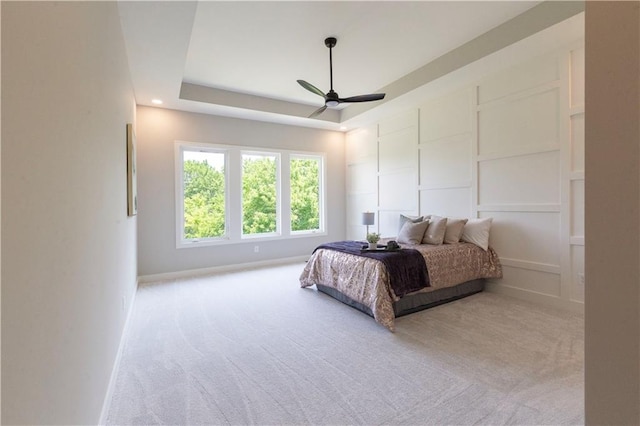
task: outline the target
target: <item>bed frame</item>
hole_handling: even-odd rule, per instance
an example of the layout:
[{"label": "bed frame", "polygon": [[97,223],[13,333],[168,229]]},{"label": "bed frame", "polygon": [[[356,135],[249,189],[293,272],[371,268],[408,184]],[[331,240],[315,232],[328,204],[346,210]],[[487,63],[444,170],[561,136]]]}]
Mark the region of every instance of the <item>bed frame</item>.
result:
[{"label": "bed frame", "polygon": [[[450,287],[443,288],[429,292],[419,292],[407,295],[402,298],[393,304],[394,313],[396,318],[463,298],[483,291],[485,283],[485,279],[478,279],[469,281]],[[320,284],[316,284],[317,290],[330,296],[345,304],[350,306],[373,317],[372,311],[367,307],[360,303],[353,300],[331,287],[325,286]]]}]

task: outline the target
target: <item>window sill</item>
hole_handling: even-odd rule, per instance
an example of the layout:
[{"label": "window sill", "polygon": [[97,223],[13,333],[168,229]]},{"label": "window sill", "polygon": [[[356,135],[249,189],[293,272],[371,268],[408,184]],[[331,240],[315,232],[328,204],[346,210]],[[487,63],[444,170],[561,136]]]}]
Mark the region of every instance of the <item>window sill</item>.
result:
[{"label": "window sill", "polygon": [[246,236],[239,238],[232,239],[230,238],[223,238],[214,240],[194,241],[183,241],[175,245],[177,249],[220,246],[240,244],[254,244],[258,241],[281,241],[294,239],[324,237],[329,234],[325,231],[308,232],[298,231],[287,236],[277,235]]}]

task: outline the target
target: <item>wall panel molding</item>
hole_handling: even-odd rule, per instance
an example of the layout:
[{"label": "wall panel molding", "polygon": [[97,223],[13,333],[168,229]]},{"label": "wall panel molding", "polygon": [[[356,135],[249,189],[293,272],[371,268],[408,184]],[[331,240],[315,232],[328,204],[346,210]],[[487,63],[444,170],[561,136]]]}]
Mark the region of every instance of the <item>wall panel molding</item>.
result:
[{"label": "wall panel molding", "polygon": [[468,188],[472,187],[472,181],[453,181],[451,182],[429,183],[423,184],[418,186],[419,191],[429,190],[450,189],[464,188]]},{"label": "wall panel molding", "polygon": [[[490,288],[516,296],[566,307],[575,307],[577,276],[583,268],[579,254],[572,251],[573,244],[581,243],[580,237],[570,235],[572,229],[580,227],[584,201],[579,194],[572,194],[574,181],[584,180],[584,170],[571,168],[583,166],[583,137],[584,101],[583,90],[580,86],[570,87],[583,81],[584,68],[580,66],[581,54],[575,45],[495,75],[489,76],[479,83],[477,92],[488,92],[481,87],[488,81],[492,92],[501,95],[477,104],[475,110],[477,119],[475,137],[474,200],[476,213],[481,217],[495,216],[492,238],[500,246],[503,265],[508,272],[503,280],[494,280]],[[525,242],[530,238],[531,249],[517,248],[503,232],[517,232],[519,240]],[[544,255],[545,246],[537,233],[545,232],[544,240],[553,245],[553,250]],[[540,155],[554,152],[558,154],[545,162]],[[543,219],[540,215],[553,214],[555,219]],[[512,143],[520,134],[525,136],[519,143]],[[536,162],[528,161],[528,157],[538,156]],[[517,162],[507,167],[504,160]],[[503,122],[507,133],[501,134]],[[503,116],[496,116],[493,111],[499,111]],[[535,219],[535,225],[525,218]],[[534,279],[531,274],[543,274]],[[516,258],[508,255],[527,255]],[[548,274],[555,276],[556,280],[551,280]],[[485,111],[494,114],[485,116]]]},{"label": "wall panel molding", "polygon": [[547,304],[581,310],[580,277],[584,270],[583,198],[581,190],[584,179],[584,122],[583,63],[584,57],[581,43],[574,44],[484,77],[476,82],[424,101],[418,109],[381,121],[378,125],[378,160],[377,186],[379,231],[387,235],[397,234],[397,215],[401,213],[476,218],[493,217],[491,243],[501,257],[505,273],[503,280],[492,280],[488,289]]},{"label": "wall panel molding", "polygon": [[555,90],[561,87],[561,80],[556,80],[554,81],[548,82],[536,87],[522,90],[514,93],[512,93],[500,98],[483,103],[479,103],[476,110],[480,111],[511,103],[531,97],[536,95]]},{"label": "wall panel molding", "polygon": [[584,246],[585,244],[585,237],[583,236],[572,236],[570,239],[570,244],[573,246]]},{"label": "wall panel molding", "polygon": [[569,179],[572,181],[577,181],[581,180],[584,181],[585,179],[585,172],[583,171],[579,171],[575,172],[571,172]]},{"label": "wall panel molding", "polygon": [[561,204],[486,204],[484,205],[478,205],[477,208],[478,212],[526,212],[559,213],[561,210]]},{"label": "wall panel molding", "polygon": [[534,291],[514,287],[500,283],[497,281],[488,281],[484,290],[529,301],[538,304],[562,309],[581,314],[584,314],[584,303],[573,300],[563,300],[558,297]]},{"label": "wall panel molding", "polygon": [[504,159],[534,155],[543,153],[559,151],[560,149],[559,145],[552,146],[553,142],[549,142],[547,148],[526,147],[515,150],[509,152],[486,154],[477,156],[477,162],[483,162]]},{"label": "wall panel molding", "polygon": [[501,257],[500,260],[503,266],[507,266],[515,268],[525,269],[535,271],[550,273],[560,275],[561,273],[561,266],[559,265],[549,264],[518,259],[504,258]]},{"label": "wall panel molding", "polygon": [[584,102],[583,104],[577,105],[572,106],[570,110],[570,116],[571,116],[583,115],[585,112],[585,107]]},{"label": "wall panel molding", "polygon": [[447,143],[452,140],[467,139],[471,138],[472,133],[468,131],[464,131],[466,132],[457,133],[432,139],[422,140],[418,143],[418,149],[425,149],[428,145],[433,144]]},{"label": "wall panel molding", "polygon": [[419,110],[412,109],[383,121],[378,126],[378,211],[378,232],[384,237],[397,236],[397,218],[400,213],[415,212],[419,210],[419,193],[417,189],[419,182],[419,162],[418,151],[419,129]]}]

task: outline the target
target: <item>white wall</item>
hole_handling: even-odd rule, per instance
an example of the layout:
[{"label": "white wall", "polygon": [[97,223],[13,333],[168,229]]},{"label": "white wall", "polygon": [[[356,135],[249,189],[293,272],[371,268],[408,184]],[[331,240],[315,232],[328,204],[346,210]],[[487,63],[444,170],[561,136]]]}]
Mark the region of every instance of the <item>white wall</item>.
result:
[{"label": "white wall", "polygon": [[366,226],[362,225],[362,213],[367,211],[375,212],[375,224],[369,227],[369,232],[379,232],[383,238],[397,236],[398,220],[399,214],[414,215],[418,214],[418,193],[415,188],[418,182],[418,158],[416,154],[418,141],[418,117],[417,110],[411,110],[389,118],[369,127],[358,129],[348,133],[346,139],[346,161],[347,179],[346,183],[347,203],[347,239],[364,240],[366,233]]},{"label": "white wall", "polygon": [[413,215],[418,213],[418,195],[416,188],[418,181],[418,169],[419,165],[417,153],[418,137],[418,116],[417,111],[413,110],[378,122],[378,229],[382,237],[391,237],[397,235],[399,213]]},{"label": "white wall", "polygon": [[584,272],[584,134],[584,49],[581,43],[571,47],[525,63],[484,79],[478,84],[474,106],[477,123],[477,149],[472,160],[477,174],[475,208],[479,217],[494,217],[492,244],[502,258],[505,279],[494,282],[491,289],[544,302],[581,309],[584,301],[584,285],[580,279]]},{"label": "white wall", "polygon": [[[345,232],[344,153],[344,133],[229,118],[139,106],[137,112],[138,167],[138,219],[139,275],[146,277],[177,272],[309,255],[318,244],[327,241],[344,239]],[[254,240],[243,243],[176,249],[175,190],[175,141],[247,146],[306,151],[326,153],[327,219],[327,236],[299,237],[282,240],[258,241]],[[254,252],[254,245],[259,245],[259,253]]]},{"label": "white wall", "polygon": [[586,232],[585,371],[585,391],[586,421],[587,425],[640,425],[640,66],[640,2],[587,2],[586,7]]},{"label": "white wall", "polygon": [[[368,228],[362,224],[362,212],[378,212],[378,182],[377,178],[378,162],[378,155],[377,140],[378,132],[377,125],[372,126],[358,129],[347,134],[345,139],[346,193],[347,204],[346,209],[346,238],[350,240],[364,240]],[[375,218],[375,226],[369,226],[369,232],[377,232],[379,220],[376,213]]]},{"label": "white wall", "polygon": [[468,87],[453,91],[449,94],[423,104],[419,108],[419,119],[420,129],[418,155],[420,163],[419,192],[421,214],[433,214],[451,217],[475,217],[476,213],[474,206],[475,200],[472,189],[474,184],[473,149],[475,142],[475,134],[472,129],[474,125],[472,109],[473,105],[473,88]]},{"label": "white wall", "polygon": [[[383,120],[367,129],[352,132],[347,136],[349,180],[347,194],[357,194],[353,182],[368,182],[358,171],[365,171],[362,161],[367,158],[366,165],[377,165],[378,184],[368,191],[367,200],[377,198],[378,220],[377,229],[385,236],[397,235],[398,213],[474,218],[494,217],[490,243],[500,255],[505,278],[488,283],[490,289],[535,301],[582,310],[584,298],[584,285],[580,279],[584,274],[584,48],[580,41],[573,45],[489,74],[470,84],[460,81],[457,87],[426,100],[416,108]],[[354,222],[365,204],[350,203],[347,215]],[[353,232],[360,235],[362,227],[352,226]],[[364,154],[375,151],[377,141],[377,157]]]},{"label": "white wall", "polygon": [[128,308],[136,287],[136,219],[127,217],[125,124],[134,120],[135,108],[116,2],[2,2],[2,271],[2,424],[94,424],[98,422],[116,357]]}]

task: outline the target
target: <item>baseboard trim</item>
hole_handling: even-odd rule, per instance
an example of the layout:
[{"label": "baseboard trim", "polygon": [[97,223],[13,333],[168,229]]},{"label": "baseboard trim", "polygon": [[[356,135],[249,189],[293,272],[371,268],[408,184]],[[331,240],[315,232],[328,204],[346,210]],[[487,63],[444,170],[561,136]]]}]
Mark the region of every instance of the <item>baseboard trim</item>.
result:
[{"label": "baseboard trim", "polygon": [[555,296],[509,286],[495,282],[487,281],[485,288],[485,291],[504,295],[535,303],[539,305],[547,306],[564,310],[584,315],[584,303],[572,300],[566,300]]},{"label": "baseboard trim", "polygon": [[115,385],[119,370],[124,346],[129,329],[138,286],[140,282],[138,278],[136,282],[135,290],[131,296],[127,314],[120,339],[120,341],[116,356],[112,370],[106,394],[103,403],[98,425],[105,425],[110,409],[113,396],[115,389]]},{"label": "baseboard trim", "polygon": [[245,263],[219,266],[195,269],[172,272],[139,276],[137,281],[141,284],[146,284],[155,282],[194,277],[196,276],[209,275],[219,273],[231,272],[285,264],[301,262],[305,262],[309,259],[309,255],[300,256]]}]

